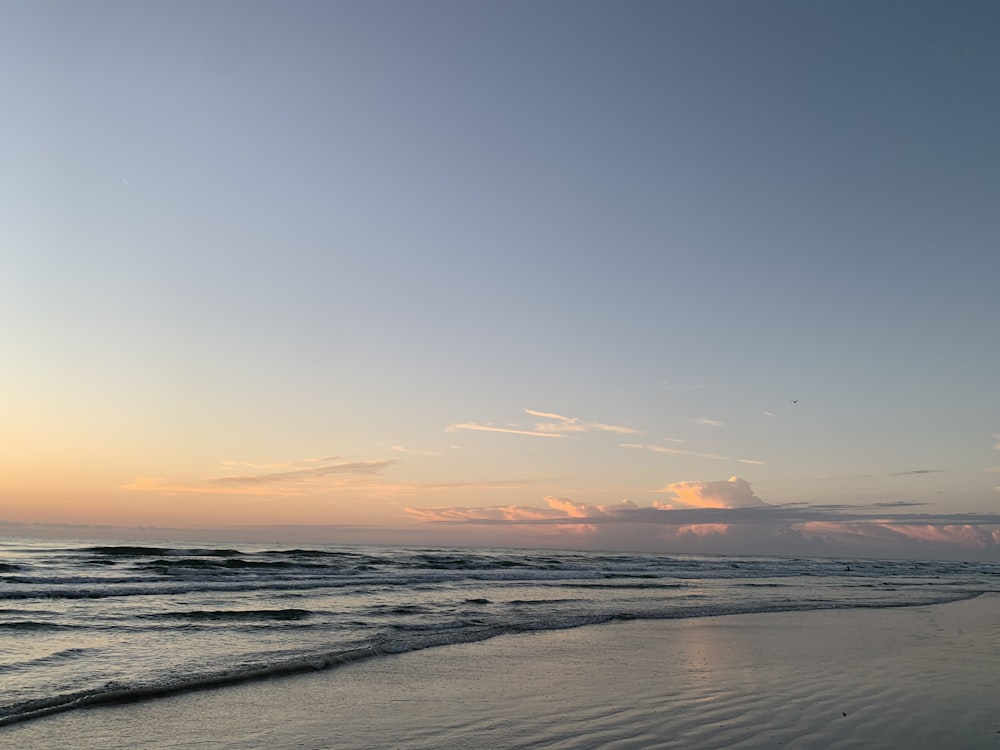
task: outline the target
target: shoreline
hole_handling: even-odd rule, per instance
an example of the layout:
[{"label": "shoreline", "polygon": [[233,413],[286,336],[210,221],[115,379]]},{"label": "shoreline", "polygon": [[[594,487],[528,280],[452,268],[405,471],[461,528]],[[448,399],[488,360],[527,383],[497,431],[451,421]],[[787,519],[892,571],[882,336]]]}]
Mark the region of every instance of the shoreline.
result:
[{"label": "shoreline", "polygon": [[986,594],[965,601],[910,607],[773,612],[685,619],[621,621],[572,629],[515,634],[361,661],[328,670],[176,695],[150,701],[83,709],[0,728],[0,737],[25,750],[72,746],[77,749],[198,747],[216,750],[243,748],[509,748],[529,746],[586,750],[601,748],[897,748],[1000,748],[999,698],[994,684],[1000,661],[1000,595]]}]

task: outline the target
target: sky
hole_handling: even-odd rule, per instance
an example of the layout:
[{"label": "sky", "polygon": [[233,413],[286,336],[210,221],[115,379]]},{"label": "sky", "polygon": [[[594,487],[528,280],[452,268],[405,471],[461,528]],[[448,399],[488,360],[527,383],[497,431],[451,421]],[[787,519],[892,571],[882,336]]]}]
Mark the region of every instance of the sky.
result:
[{"label": "sky", "polygon": [[719,553],[1000,559],[1000,45],[1000,5],[973,1],[441,2],[58,2],[13,0],[0,7],[0,129],[0,534],[208,535],[282,540],[532,546]]}]

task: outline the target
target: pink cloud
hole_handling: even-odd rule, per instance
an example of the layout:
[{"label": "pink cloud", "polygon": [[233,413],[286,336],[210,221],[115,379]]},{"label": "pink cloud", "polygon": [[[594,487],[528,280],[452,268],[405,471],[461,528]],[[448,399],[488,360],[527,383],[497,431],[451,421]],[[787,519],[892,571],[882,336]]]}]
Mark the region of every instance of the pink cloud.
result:
[{"label": "pink cloud", "polygon": [[[570,524],[549,523],[554,521],[585,518],[594,513],[600,514],[601,510],[563,498],[545,497],[548,507],[518,506],[471,507],[405,508],[405,512],[424,522],[468,523],[485,522],[502,522],[518,524],[525,524],[525,530],[548,535],[575,534],[593,533],[595,529],[589,525],[576,523]],[[538,526],[531,525],[539,522]]]},{"label": "pink cloud", "polygon": [[550,508],[563,512],[567,517],[574,518],[586,518],[592,515],[600,515],[601,511],[597,508],[592,508],[585,503],[576,503],[566,498],[558,498],[549,496],[544,498]]},{"label": "pink cloud", "polygon": [[676,550],[769,554],[819,554],[846,553],[876,556],[880,554],[930,556],[959,554],[959,550],[971,550],[978,554],[995,555],[1000,547],[1000,514],[929,514],[912,510],[914,503],[809,506],[804,504],[770,505],[755,495],[749,482],[735,475],[728,480],[675,482],[667,485],[659,492],[672,496],[672,500],[642,507],[627,499],[613,505],[592,505],[563,497],[545,496],[545,506],[503,506],[488,508],[458,508],[406,509],[422,521],[461,524],[507,525],[508,530],[545,535],[556,544],[559,536],[588,536],[591,543],[610,548],[664,548]]},{"label": "pink cloud", "polygon": [[[682,508],[743,508],[767,505],[761,499],[754,495],[749,482],[737,476],[733,476],[728,481],[682,482],[669,484],[657,492],[674,496]],[[666,510],[678,508],[676,504],[657,503],[653,506]]]}]

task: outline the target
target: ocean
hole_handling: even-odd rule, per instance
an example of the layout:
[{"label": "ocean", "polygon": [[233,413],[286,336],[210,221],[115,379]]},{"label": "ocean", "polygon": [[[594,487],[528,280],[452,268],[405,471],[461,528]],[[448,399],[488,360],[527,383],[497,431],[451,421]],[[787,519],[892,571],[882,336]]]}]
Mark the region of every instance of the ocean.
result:
[{"label": "ocean", "polygon": [[320,669],[415,650],[488,639],[502,634],[574,628],[617,620],[699,618],[731,614],[845,608],[885,608],[952,602],[1000,590],[1000,564],[984,563],[706,556],[570,551],[327,545],[298,547],[7,539],[0,547],[0,725],[38,719],[54,713]]}]

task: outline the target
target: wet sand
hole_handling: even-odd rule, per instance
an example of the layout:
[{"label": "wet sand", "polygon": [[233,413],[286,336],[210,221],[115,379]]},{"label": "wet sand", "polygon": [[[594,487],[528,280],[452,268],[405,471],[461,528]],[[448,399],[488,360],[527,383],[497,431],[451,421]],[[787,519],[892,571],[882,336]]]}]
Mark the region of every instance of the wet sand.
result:
[{"label": "wet sand", "polygon": [[666,748],[823,748],[1000,749],[1000,595],[986,595],[966,602],[912,608],[772,613],[683,620],[622,622],[579,629],[517,635],[358,662],[333,670],[170,697],[147,702],[82,710],[0,728],[0,744],[25,750],[165,748],[302,750],[380,748],[419,750],[434,748],[556,748],[562,750]]}]

